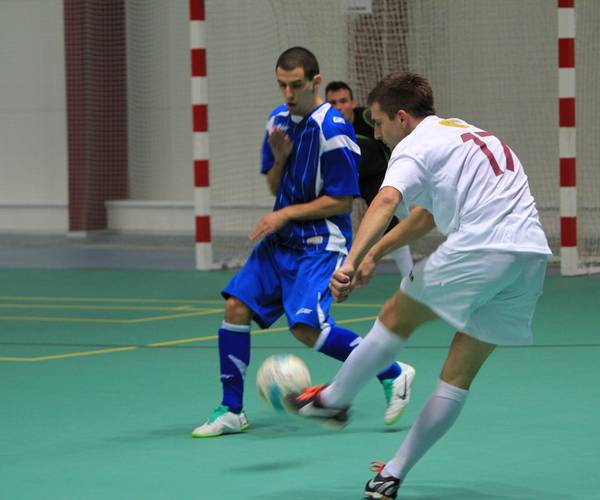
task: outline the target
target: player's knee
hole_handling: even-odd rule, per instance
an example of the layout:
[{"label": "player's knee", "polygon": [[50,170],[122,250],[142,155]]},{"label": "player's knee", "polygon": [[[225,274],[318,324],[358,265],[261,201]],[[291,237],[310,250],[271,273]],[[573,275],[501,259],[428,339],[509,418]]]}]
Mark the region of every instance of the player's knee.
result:
[{"label": "player's knee", "polygon": [[252,318],[252,313],[250,309],[242,302],[238,299],[234,297],[230,297],[226,300],[225,309],[225,319],[228,323],[237,324],[245,324],[250,322]]},{"label": "player's knee", "polygon": [[416,328],[410,317],[408,317],[402,314],[398,314],[398,310],[392,300],[389,300],[383,307],[380,313],[379,318],[389,329],[401,337],[408,338]]},{"label": "player's knee", "polygon": [[295,338],[312,349],[315,345],[319,336],[320,332],[313,328],[306,325],[299,324],[292,327],[290,329]]},{"label": "player's knee", "polygon": [[415,301],[400,291],[399,291],[385,303],[380,314],[380,318],[383,323],[395,333],[404,338],[408,338],[417,327],[424,323],[432,320],[438,317],[429,308]]}]

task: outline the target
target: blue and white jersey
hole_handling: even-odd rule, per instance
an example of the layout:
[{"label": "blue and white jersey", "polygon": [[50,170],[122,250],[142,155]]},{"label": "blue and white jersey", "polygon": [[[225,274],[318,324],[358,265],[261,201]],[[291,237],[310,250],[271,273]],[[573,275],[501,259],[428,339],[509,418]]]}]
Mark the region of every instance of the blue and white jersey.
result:
[{"label": "blue and white jersey", "polygon": [[[268,142],[268,136],[273,128],[279,128],[289,136],[293,144],[293,149],[283,171],[274,206],[274,211],[288,206],[310,202],[324,195],[339,197],[344,196],[359,196],[358,177],[358,167],[360,160],[360,150],[357,144],[353,127],[344,120],[342,115],[328,103],[323,103],[305,117],[290,115],[287,105],[283,104],[272,111],[269,117],[262,146],[262,160],[261,173],[266,174],[275,161]],[[352,228],[350,212],[322,219],[291,221],[271,237],[281,244],[296,248],[333,251],[347,254],[351,244]]]}]

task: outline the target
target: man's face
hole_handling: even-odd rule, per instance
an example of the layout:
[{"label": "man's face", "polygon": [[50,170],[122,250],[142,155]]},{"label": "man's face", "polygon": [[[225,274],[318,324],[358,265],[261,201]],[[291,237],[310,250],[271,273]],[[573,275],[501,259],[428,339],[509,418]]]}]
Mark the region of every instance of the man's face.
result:
[{"label": "man's face", "polygon": [[392,120],[388,115],[380,109],[379,102],[374,102],[371,106],[370,111],[374,126],[374,134],[375,138],[384,142],[391,150],[403,139],[411,132],[406,121],[405,112],[399,110]]},{"label": "man's face", "polygon": [[299,67],[288,71],[278,67],[276,71],[277,82],[291,114],[295,115],[306,116],[314,108],[315,100],[320,82],[321,76],[316,74],[312,81],[306,80],[303,68]]},{"label": "man's face", "polygon": [[354,115],[355,101],[351,97],[348,89],[340,89],[338,90],[327,92],[326,98],[329,103],[339,111],[342,113],[347,122],[353,123]]}]

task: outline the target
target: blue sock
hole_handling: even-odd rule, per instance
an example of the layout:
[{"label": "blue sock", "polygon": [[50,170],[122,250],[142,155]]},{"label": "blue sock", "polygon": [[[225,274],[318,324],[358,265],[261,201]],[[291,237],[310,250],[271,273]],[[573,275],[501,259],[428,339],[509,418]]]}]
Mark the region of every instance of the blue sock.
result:
[{"label": "blue sock", "polygon": [[[350,354],[363,338],[351,331],[338,326],[334,326],[327,330],[323,330],[315,346],[318,351],[340,361],[345,361]],[[378,380],[390,379],[398,377],[402,371],[398,363],[393,363],[387,369],[377,375]]]},{"label": "blue sock", "polygon": [[236,413],[240,413],[243,408],[243,401],[244,381],[246,372],[250,359],[250,325],[236,325],[224,322],[218,332],[219,336],[220,376],[223,389],[223,399],[221,404],[228,407],[231,412]]}]

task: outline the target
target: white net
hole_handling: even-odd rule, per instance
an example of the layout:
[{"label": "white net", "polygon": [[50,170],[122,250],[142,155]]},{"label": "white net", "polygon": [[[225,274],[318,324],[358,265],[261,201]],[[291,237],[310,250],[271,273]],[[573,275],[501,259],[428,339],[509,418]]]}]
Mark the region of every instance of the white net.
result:
[{"label": "white net", "polygon": [[346,29],[341,2],[337,0],[280,0],[253,2],[241,2],[212,0],[206,2],[208,37],[209,108],[211,167],[211,192],[214,251],[215,260],[236,262],[248,255],[251,246],[247,238],[248,231],[261,215],[272,209],[274,199],[267,190],[265,178],[259,174],[260,158],[260,146],[269,112],[282,101],[275,79],[275,63],[280,53],[293,45],[302,45],[315,53],[325,78],[346,79],[347,52]]},{"label": "white net", "polygon": [[[434,89],[438,114],[448,117],[461,117],[496,134],[512,147],[523,162],[556,258],[560,250],[558,135],[557,5],[553,0],[529,0],[525,9],[521,0],[419,0],[372,0],[370,14],[347,15],[347,0],[257,0],[250,2],[229,0],[206,0],[212,221],[215,261],[241,260],[250,252],[246,236],[251,225],[274,204],[263,177],[258,173],[261,141],[268,112],[282,100],[274,79],[275,58],[288,47],[301,44],[316,53],[324,80],[348,80],[361,105],[372,86],[389,71],[406,68],[428,77]],[[131,192],[144,199],[192,200],[192,181],[189,96],[189,29],[187,23],[187,1],[128,0],[128,67],[133,69],[128,81],[139,86],[129,90],[130,114]],[[595,91],[600,71],[600,1],[577,0],[577,163],[579,255],[589,263],[600,255],[600,167],[594,151],[600,104]],[[414,248],[418,256],[429,253],[440,240],[435,235]]]},{"label": "white net", "polygon": [[546,1],[528,2],[528,9],[522,9],[519,1],[468,1],[438,2],[426,0],[410,6],[409,13],[409,65],[411,70],[426,75],[432,84],[438,115],[448,117],[460,117],[493,133],[511,146],[525,166],[544,226],[550,238],[553,251],[557,253],[559,245],[558,189],[557,66],[556,60],[557,34],[556,4]]},{"label": "white net", "polygon": [[600,32],[597,28],[600,24],[600,3],[593,0],[578,0],[576,4],[577,12],[576,68],[577,120],[577,188],[578,210],[578,252],[583,265],[594,266],[600,264],[600,158],[594,150],[599,138],[598,123],[600,115],[600,103],[597,84],[600,79]]}]

